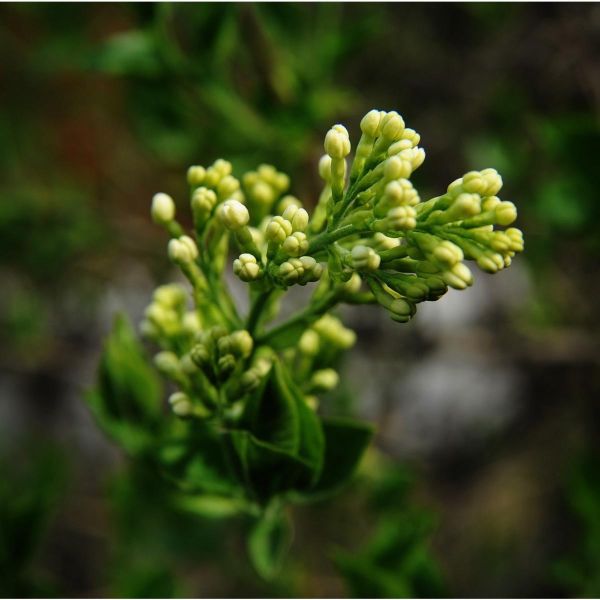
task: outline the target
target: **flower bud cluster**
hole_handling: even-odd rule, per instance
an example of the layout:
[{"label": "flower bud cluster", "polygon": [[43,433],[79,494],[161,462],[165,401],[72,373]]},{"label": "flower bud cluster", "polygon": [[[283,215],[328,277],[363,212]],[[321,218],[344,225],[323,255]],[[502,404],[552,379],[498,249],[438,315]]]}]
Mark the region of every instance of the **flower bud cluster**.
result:
[{"label": "flower bud cluster", "polygon": [[[362,133],[347,181],[344,168],[336,174],[344,179],[335,183],[334,161],[346,157],[350,148],[342,128],[335,126],[326,137],[325,148],[327,153],[319,165],[320,174],[327,183],[324,192],[327,196],[325,232],[347,230],[358,232],[338,240],[330,251],[328,265],[333,276],[345,282],[350,271],[362,274],[373,299],[387,309],[395,320],[406,321],[414,315],[416,303],[440,298],[451,287],[462,290],[472,284],[473,276],[464,261],[473,260],[484,271],[494,273],[510,265],[515,254],[523,250],[523,235],[517,228],[497,229],[511,226],[517,215],[514,204],[498,199],[503,180],[493,168],[470,172],[450,184],[445,195],[423,202],[409,178],[424,161],[425,151],[419,147],[420,135],[407,127],[399,113],[372,110],[364,116],[360,125]],[[335,185],[346,192],[335,194]]]},{"label": "flower bud cluster", "polygon": [[[360,122],[361,135],[350,162],[352,147],[347,129],[338,123],[327,132],[318,171],[325,184],[312,216],[289,191],[289,177],[266,163],[236,179],[230,162],[219,159],[209,167],[193,166],[187,172],[195,231],[189,236],[175,218],[175,202],[163,192],[153,197],[151,211],[153,220],[166,228],[170,235],[168,255],[184,274],[192,287],[193,310],[188,309],[184,288],[175,285],[158,288],[141,324],[143,333],[161,348],[154,360],[157,369],[179,387],[168,401],[174,413],[182,418],[227,412],[261,387],[276,360],[286,360],[309,406],[318,406],[316,394],[334,389],[338,382],[335,358],[355,343],[355,334],[329,312],[341,302],[380,304],[396,322],[407,322],[415,315],[418,303],[438,300],[451,288],[463,290],[474,282],[467,261],[472,261],[490,274],[507,267],[524,246],[522,233],[512,225],[517,216],[515,205],[499,198],[503,180],[493,168],[470,172],[450,184],[443,195],[423,201],[409,178],[425,159],[418,132],[408,128],[399,113],[371,110]],[[308,306],[283,324],[269,326],[288,286],[317,283]],[[242,319],[223,276],[232,243],[235,252],[232,258],[233,275],[249,285],[250,310]]]},{"label": "flower bud cluster", "polygon": [[232,175],[232,164],[228,161],[221,159],[217,159],[213,164],[207,168],[200,166],[192,166],[188,169],[187,176],[188,183],[193,194],[195,190],[201,187],[212,190],[217,196],[219,201],[231,198],[239,200],[243,200],[243,195],[239,180]]},{"label": "flower bud cluster", "polygon": [[256,170],[245,173],[242,179],[243,187],[252,215],[256,219],[252,222],[259,223],[265,216],[271,212],[275,204],[289,188],[290,183],[289,176],[282,172],[278,172],[274,166],[267,164],[261,164]]},{"label": "flower bud cluster", "polygon": [[140,326],[142,334],[155,341],[166,340],[179,337],[186,334],[186,327],[184,323],[186,317],[187,295],[183,287],[177,284],[169,284],[158,287],[154,292],[153,301],[146,309]]}]

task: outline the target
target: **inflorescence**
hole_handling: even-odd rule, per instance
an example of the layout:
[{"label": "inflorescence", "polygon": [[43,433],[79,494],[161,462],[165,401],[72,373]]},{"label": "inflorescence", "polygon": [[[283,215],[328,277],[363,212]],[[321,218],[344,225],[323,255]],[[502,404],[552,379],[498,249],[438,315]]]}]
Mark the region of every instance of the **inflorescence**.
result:
[{"label": "inflorescence", "polygon": [[[334,349],[325,353],[329,358],[354,344],[354,334],[328,311],[341,303],[379,303],[396,322],[407,322],[415,315],[418,303],[437,300],[451,288],[461,290],[473,284],[473,276],[465,261],[475,261],[481,269],[491,274],[509,266],[516,253],[523,250],[522,231],[511,226],[518,214],[514,204],[498,197],[503,181],[495,169],[472,171],[451,183],[442,195],[423,201],[409,179],[426,157],[417,132],[407,127],[399,113],[371,110],[359,123],[362,133],[350,164],[351,143],[345,126],[337,124],[327,132],[318,171],[325,184],[311,215],[298,198],[289,194],[290,177],[265,164],[237,179],[229,162],[219,159],[211,167],[191,166],[187,173],[194,230],[188,235],[177,221],[174,199],[162,192],[153,196],[151,216],[170,233],[168,255],[188,279],[192,287],[193,307],[184,287],[174,284],[159,287],[141,325],[143,333],[162,348],[155,358],[156,366],[180,388],[169,399],[175,415],[205,417],[217,412],[224,418],[234,418],[244,397],[257,388],[268,373],[278,352],[294,370],[309,404],[316,407],[316,394],[335,388],[339,377],[323,357],[323,349]],[[282,296],[288,287],[317,282],[308,306],[285,322],[268,329],[267,324],[276,316]],[[248,316],[241,316],[229,292],[223,275],[232,242],[238,250],[232,264],[234,274],[249,285],[251,306]]]}]

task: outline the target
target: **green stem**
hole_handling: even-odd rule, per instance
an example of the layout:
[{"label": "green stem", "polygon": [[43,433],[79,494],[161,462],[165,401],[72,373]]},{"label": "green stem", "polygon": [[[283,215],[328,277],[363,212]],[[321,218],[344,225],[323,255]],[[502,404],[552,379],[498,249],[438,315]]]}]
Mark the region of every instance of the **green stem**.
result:
[{"label": "green stem", "polygon": [[[269,345],[276,337],[285,335],[285,333],[301,325],[309,326],[337,303],[339,295],[337,291],[331,291],[313,304],[312,303],[305,309],[295,314],[287,321],[275,327],[262,336],[257,339],[257,345]],[[283,347],[288,347],[297,343],[297,339],[294,339],[293,343]]]},{"label": "green stem", "polygon": [[369,230],[359,229],[353,224],[349,224],[330,232],[325,232],[316,236],[311,242],[306,253],[307,255],[311,256],[319,252],[327,246],[340,239],[352,235],[364,233]]},{"label": "green stem", "polygon": [[246,325],[246,330],[253,336],[264,310],[267,305],[269,300],[276,288],[272,288],[260,293],[256,298],[249,313]]}]

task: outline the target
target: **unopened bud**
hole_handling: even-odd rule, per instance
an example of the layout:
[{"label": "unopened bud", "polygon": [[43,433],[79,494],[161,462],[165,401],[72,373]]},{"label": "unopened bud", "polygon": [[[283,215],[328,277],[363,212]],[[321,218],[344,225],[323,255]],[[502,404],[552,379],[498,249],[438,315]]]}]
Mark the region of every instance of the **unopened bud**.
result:
[{"label": "unopened bud", "polygon": [[169,397],[168,401],[174,413],[179,417],[185,418],[191,416],[193,412],[193,406],[189,396],[182,392],[175,392]]},{"label": "unopened bud", "polygon": [[362,132],[366,135],[372,138],[376,137],[378,133],[381,120],[381,116],[380,111],[376,110],[371,110],[363,117],[360,123],[360,127]]},{"label": "unopened bud", "polygon": [[343,125],[338,124],[333,126],[327,133],[325,138],[324,147],[325,151],[330,157],[339,159],[345,157],[350,153],[351,147],[348,132]]},{"label": "unopened bud", "polygon": [[195,187],[202,185],[206,174],[205,168],[201,166],[190,166],[187,172],[187,181],[190,186]]},{"label": "unopened bud", "polygon": [[350,258],[351,256],[351,266],[360,271],[376,271],[380,264],[381,258],[372,248],[362,245],[357,245],[352,248]]},{"label": "unopened bud", "polygon": [[248,253],[244,253],[239,256],[239,258],[234,260],[233,267],[234,274],[239,277],[242,281],[249,282],[258,279],[261,273],[261,268],[257,261],[256,257]]},{"label": "unopened bud", "polygon": [[326,369],[322,369],[314,372],[311,381],[312,387],[317,391],[331,391],[339,384],[339,375],[334,369],[328,368]]},{"label": "unopened bud", "polygon": [[153,196],[151,208],[151,215],[155,223],[162,225],[169,223],[175,218],[175,204],[171,196],[164,193],[158,193]]}]

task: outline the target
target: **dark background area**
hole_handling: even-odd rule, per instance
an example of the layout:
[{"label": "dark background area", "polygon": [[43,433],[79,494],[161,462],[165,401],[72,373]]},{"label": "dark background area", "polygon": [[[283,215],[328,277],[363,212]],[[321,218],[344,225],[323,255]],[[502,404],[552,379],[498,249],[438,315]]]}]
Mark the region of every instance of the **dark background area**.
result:
[{"label": "dark background area", "polygon": [[[600,6],[593,4],[472,4],[137,4],[4,4],[0,11],[0,593],[10,596],[242,596],[439,595],[469,597],[600,596],[600,350],[599,346],[600,244]],[[317,164],[324,134],[334,122],[346,123],[355,141],[361,116],[371,108],[399,111],[420,136],[428,157],[413,179],[423,198],[437,195],[465,171],[495,166],[504,177],[503,199],[516,202],[527,248],[508,270],[493,277],[479,273],[473,288],[424,307],[410,325],[393,324],[380,310],[361,307],[343,313],[360,338],[345,364],[343,392],[333,401],[378,424],[377,455],[385,457],[385,473],[374,474],[368,461],[353,486],[331,501],[295,509],[296,541],[282,576],[268,585],[246,564],[242,521],[178,513],[168,506],[159,480],[128,461],[94,424],[82,396],[93,383],[101,344],[117,309],[138,321],[154,287],[173,277],[163,234],[149,219],[150,198],[156,191],[170,192],[186,214],[186,167],[227,157],[238,173],[267,161],[292,175],[292,191],[311,207],[318,196]],[[404,565],[408,560],[431,563],[429,582],[408,581]],[[422,523],[418,534],[405,534],[409,524]]]}]

